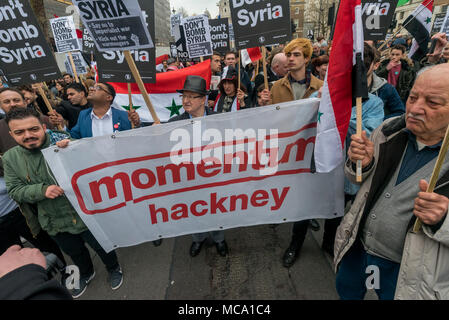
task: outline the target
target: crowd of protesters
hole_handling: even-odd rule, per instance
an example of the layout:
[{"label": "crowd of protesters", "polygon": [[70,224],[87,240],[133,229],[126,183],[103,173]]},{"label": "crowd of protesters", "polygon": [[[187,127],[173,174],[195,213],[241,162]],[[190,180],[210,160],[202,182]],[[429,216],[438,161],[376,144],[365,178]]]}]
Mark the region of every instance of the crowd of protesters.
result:
[{"label": "crowd of protesters", "polygon": [[[337,291],[342,299],[363,299],[365,294],[366,266],[375,264],[380,270],[380,286],[376,291],[380,299],[422,299],[449,298],[449,286],[446,280],[449,273],[449,222],[446,218],[449,201],[448,166],[444,166],[443,173],[434,192],[426,192],[428,184],[421,177],[429,177],[437,157],[449,120],[449,44],[444,34],[436,34],[437,43],[435,51],[418,62],[407,58],[407,41],[400,37],[390,43],[386,53],[378,50],[379,45],[367,42],[363,48],[369,95],[363,103],[362,137],[356,135],[356,113],[353,109],[345,146],[347,154],[345,189],[346,212],[345,217],[325,220],[322,249],[334,258],[337,275]],[[46,84],[9,88],[1,84],[0,95],[0,152],[2,157],[0,171],[0,282],[5,277],[9,286],[15,285],[7,276],[14,269],[4,267],[5,255],[12,261],[17,261],[16,268],[25,267],[27,262],[43,265],[38,253],[26,251],[19,260],[23,237],[39,250],[56,254],[65,265],[64,252],[80,269],[80,287],[72,290],[71,296],[77,298],[83,294],[95,273],[86,243],[99,255],[108,272],[111,287],[114,291],[122,285],[124,277],[116,252],[106,253],[72,207],[47,165],[40,150],[52,145],[66,148],[70,140],[101,136],[143,126],[137,111],[124,111],[111,107],[117,93],[110,83],[95,83],[92,71],[79,84],[70,74]],[[267,87],[261,60],[242,68],[237,52],[215,53],[210,57],[212,74],[221,78],[217,88],[206,88],[206,79],[197,76],[188,76],[183,87],[178,90],[182,96],[183,114],[173,117],[170,122],[320,96],[329,63],[331,43],[321,39],[314,43],[300,37],[283,46],[270,48],[267,58]],[[308,229],[317,230],[321,227],[315,219],[293,223],[291,240],[282,257],[282,264],[289,269],[298,258]],[[198,255],[206,238],[211,236],[221,257],[230,254],[223,230],[193,235],[189,254],[193,257]],[[194,62],[183,62],[170,58],[162,63],[157,72],[170,72],[191,66]],[[364,183],[355,184],[355,162],[362,160]],[[423,232],[416,234],[410,233],[410,227],[418,217],[424,223]],[[53,105],[53,111],[49,110],[39,92],[44,92]],[[66,293],[57,291],[61,298]],[[152,242],[159,246],[162,240]]]}]

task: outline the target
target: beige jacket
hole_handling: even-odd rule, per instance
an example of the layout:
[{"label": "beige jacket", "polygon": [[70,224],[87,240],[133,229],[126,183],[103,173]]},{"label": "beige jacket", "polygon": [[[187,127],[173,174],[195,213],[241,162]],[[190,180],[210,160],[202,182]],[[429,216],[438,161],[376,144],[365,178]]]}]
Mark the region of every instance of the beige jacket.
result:
[{"label": "beige jacket", "polygon": [[[416,234],[412,233],[412,228],[415,220],[415,216],[409,224],[409,230],[406,236],[404,249],[396,288],[395,299],[409,299],[413,300],[436,299],[449,299],[449,218],[445,217],[444,224],[434,233],[429,226],[425,226]],[[390,177],[387,175],[381,179],[378,177],[384,175],[388,168],[388,162],[378,166],[380,159],[384,159],[386,154],[399,154],[399,162],[402,155],[401,150],[405,150],[406,142],[403,137],[405,125],[404,117],[396,117],[387,120],[373,132],[371,139],[374,143],[375,149],[374,157],[375,163],[371,169],[363,174],[363,182],[354,202],[348,213],[344,217],[337,231],[334,250],[334,263],[336,271],[343,257],[355,242],[364,211],[366,206],[371,207],[375,202],[373,195],[381,180]],[[442,170],[434,192],[444,195],[449,198],[449,173]],[[349,160],[345,166],[345,173],[347,178],[355,183],[355,173]],[[430,177],[422,177],[428,181]]]}]

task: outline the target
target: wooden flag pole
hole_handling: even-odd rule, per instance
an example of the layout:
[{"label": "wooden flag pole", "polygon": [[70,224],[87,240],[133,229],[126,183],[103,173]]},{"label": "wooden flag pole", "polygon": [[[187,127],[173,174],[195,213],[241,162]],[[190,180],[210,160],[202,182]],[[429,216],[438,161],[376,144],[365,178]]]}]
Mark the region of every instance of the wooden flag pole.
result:
[{"label": "wooden flag pole", "polygon": [[160,120],[157,115],[152,104],[149,96],[146,90],[146,89],[139,72],[137,69],[135,62],[129,50],[125,50],[124,52],[125,58],[126,59],[131,71],[142,94],[146,104],[151,114],[154,121],[154,123],[160,123]]},{"label": "wooden flag pole", "polygon": [[47,91],[48,91],[50,95],[51,103],[53,103],[53,106],[56,106],[57,102],[55,97],[52,91],[50,90],[45,82],[42,82],[42,84]]},{"label": "wooden flag pole", "polygon": [[[134,111],[133,107],[132,94],[131,87],[131,83],[127,83],[128,91],[129,105],[129,109],[132,113],[133,109]],[[134,125],[135,124],[131,123],[133,129],[134,129]]]},{"label": "wooden flag pole", "polygon": [[[435,187],[443,164],[447,153],[449,148],[449,126],[448,126],[439,154],[437,161],[433,170],[433,172],[426,191],[427,193],[431,193],[433,192]],[[413,231],[413,232],[417,233],[420,229],[422,225],[422,221],[419,219],[417,219],[414,226]]]},{"label": "wooden flag pole", "polygon": [[76,82],[78,83],[80,82],[78,77],[76,69],[73,58],[72,52],[68,52],[69,60],[72,67],[72,69]]},{"label": "wooden flag pole", "polygon": [[262,61],[263,66],[264,78],[265,89],[268,90],[269,90],[268,80],[267,75],[266,55],[266,47],[264,46],[262,46],[262,53],[263,63]]},{"label": "wooden flag pole", "polygon": [[239,55],[237,69],[238,67],[238,87],[236,89],[236,93],[237,95],[237,91],[240,89],[241,85],[241,50],[239,50]]},{"label": "wooden flag pole", "polygon": [[[36,86],[38,87],[39,94],[41,95],[49,111],[49,112],[53,113],[54,110],[49,101],[41,85]],[[58,130],[62,131],[63,129],[61,125],[57,125]]]},{"label": "wooden flag pole", "polygon": [[[356,112],[357,110],[356,117],[356,133],[358,137],[362,137],[362,97],[357,97],[356,100]],[[362,161],[358,160],[356,164],[357,165],[356,170],[356,181],[358,182],[362,182]]]}]

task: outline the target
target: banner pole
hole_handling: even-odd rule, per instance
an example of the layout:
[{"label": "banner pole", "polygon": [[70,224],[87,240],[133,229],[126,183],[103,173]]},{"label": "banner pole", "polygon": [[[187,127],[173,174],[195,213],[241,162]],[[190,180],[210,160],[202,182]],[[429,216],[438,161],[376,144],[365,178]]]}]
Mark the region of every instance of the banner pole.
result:
[{"label": "banner pole", "polygon": [[[53,113],[54,110],[49,101],[43,89],[42,88],[42,84],[37,85],[39,93],[40,94],[44,101],[50,113]],[[62,131],[63,129],[61,125],[57,125],[58,130]]]},{"label": "banner pole", "polygon": [[78,83],[80,82],[78,77],[76,69],[73,58],[72,52],[68,52],[69,60],[72,67],[72,69],[76,82]]},{"label": "banner pole", "polygon": [[[128,90],[129,105],[129,109],[131,112],[134,111],[133,106],[132,94],[131,87],[131,83],[128,82],[127,84]],[[135,124],[131,123],[133,129],[134,129],[134,125]]]},{"label": "banner pole", "polygon": [[267,75],[266,55],[266,47],[264,46],[262,46],[262,53],[263,65],[264,79],[265,89],[268,90],[269,90],[268,80]]},{"label": "banner pole", "polygon": [[241,50],[239,50],[238,67],[238,88],[236,88],[236,94],[239,88],[240,90],[241,84]]},{"label": "banner pole", "polygon": [[139,72],[129,50],[125,50],[124,53],[126,59],[129,67],[140,90],[142,94],[146,104],[150,112],[155,123],[160,123],[160,120],[157,115],[152,104],[149,96],[146,90],[146,89]]},{"label": "banner pole", "polygon": [[[362,97],[357,97],[356,100],[356,129],[356,133],[358,137],[362,137]],[[358,160],[356,164],[357,165],[356,170],[356,181],[358,182],[362,182],[362,161]]]}]

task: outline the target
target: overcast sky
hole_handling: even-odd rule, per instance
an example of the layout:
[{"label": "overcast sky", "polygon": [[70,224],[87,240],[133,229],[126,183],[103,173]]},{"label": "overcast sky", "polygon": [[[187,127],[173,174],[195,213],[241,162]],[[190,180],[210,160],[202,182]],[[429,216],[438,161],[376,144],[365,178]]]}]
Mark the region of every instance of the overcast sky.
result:
[{"label": "overcast sky", "polygon": [[220,1],[216,0],[170,0],[170,5],[172,11],[173,8],[177,9],[180,7],[184,7],[191,16],[194,13],[199,14],[203,13],[207,7],[213,19],[218,15],[218,7],[216,4]]}]

